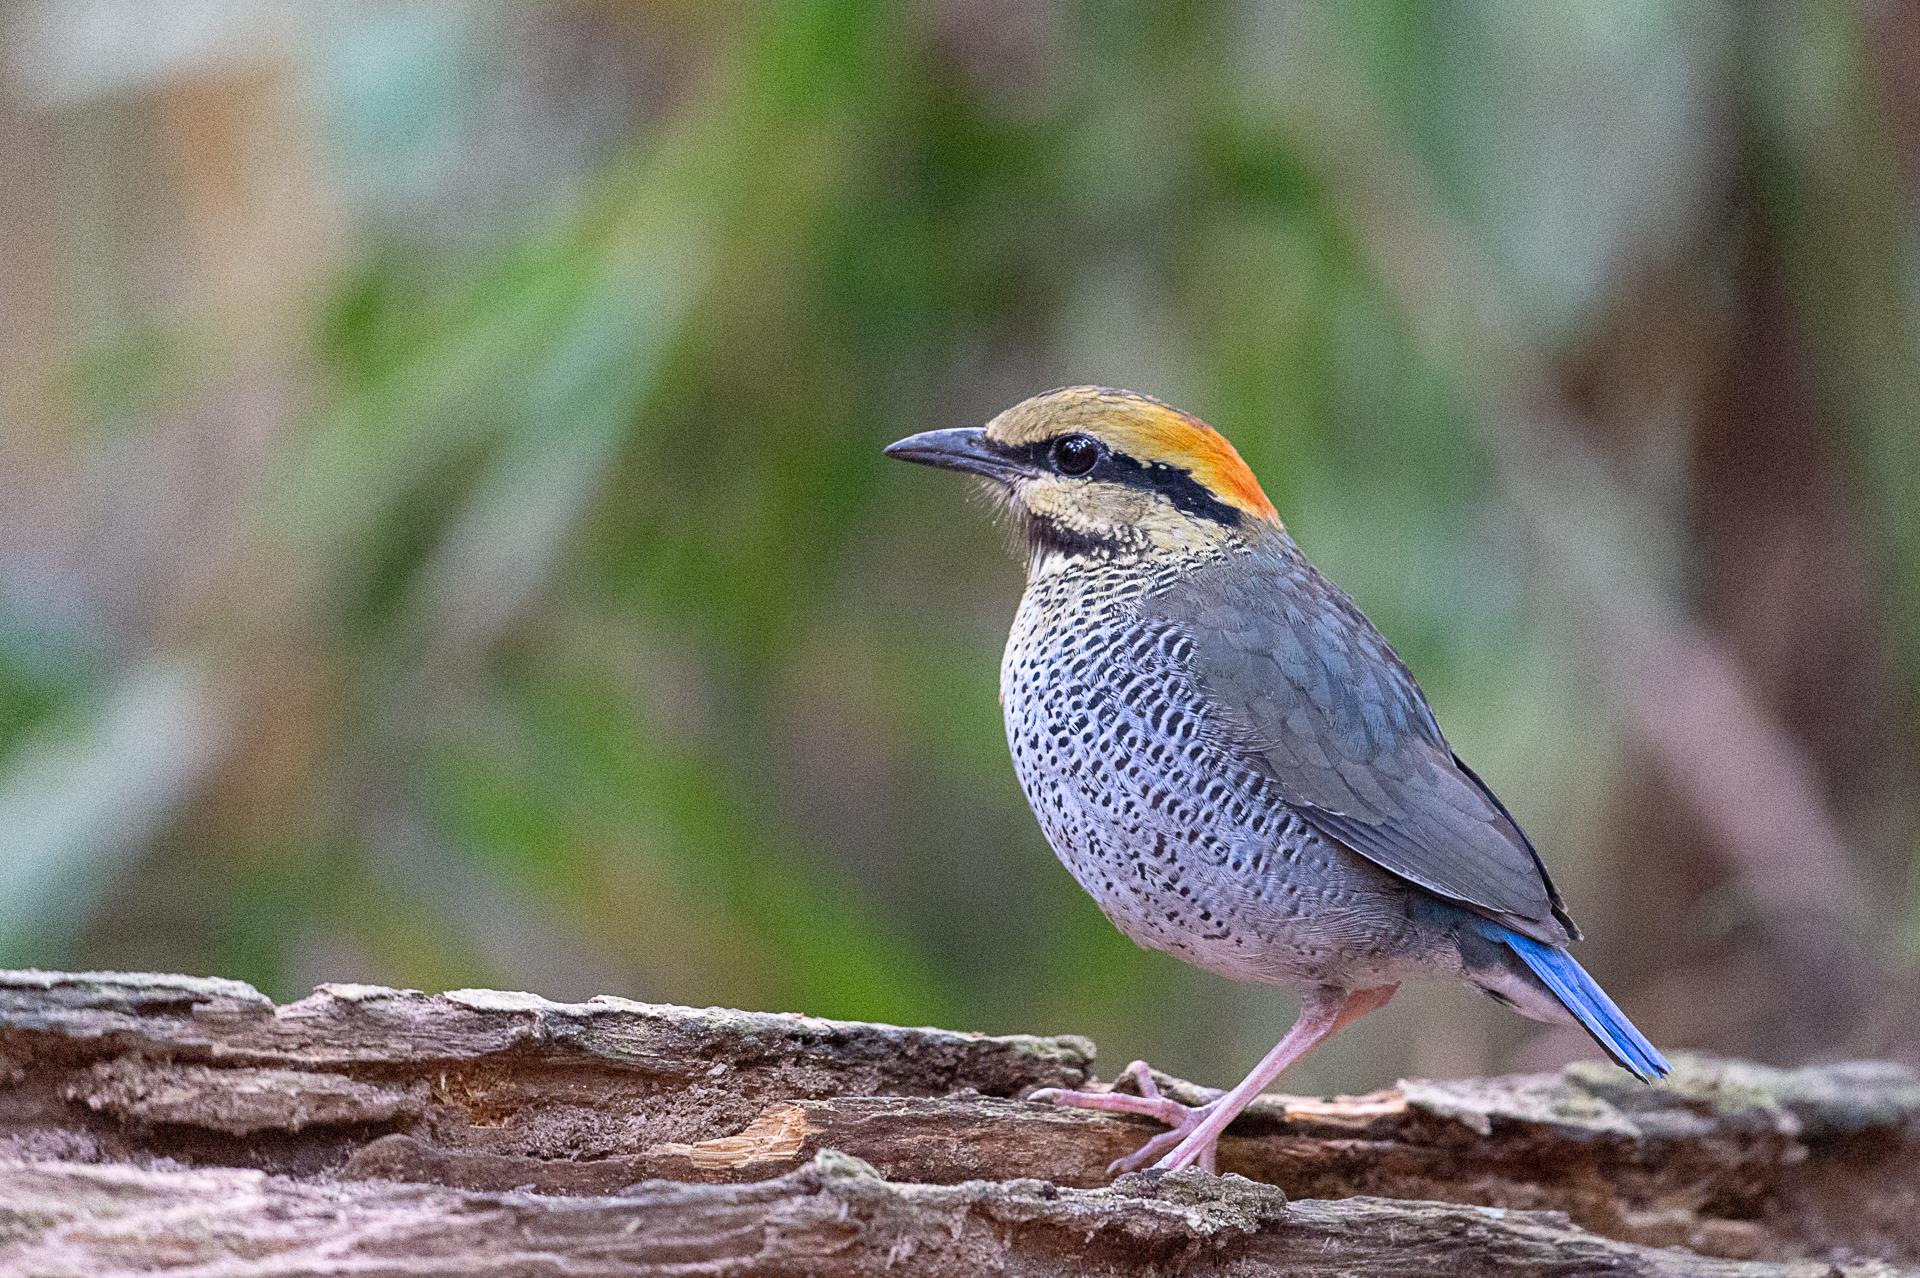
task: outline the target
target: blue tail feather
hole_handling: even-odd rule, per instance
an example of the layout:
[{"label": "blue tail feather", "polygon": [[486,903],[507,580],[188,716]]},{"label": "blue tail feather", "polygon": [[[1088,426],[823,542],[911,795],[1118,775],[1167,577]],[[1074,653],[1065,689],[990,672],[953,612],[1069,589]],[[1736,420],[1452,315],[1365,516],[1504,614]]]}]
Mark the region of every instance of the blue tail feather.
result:
[{"label": "blue tail feather", "polygon": [[1496,925],[1491,937],[1507,945],[1547,987],[1616,1063],[1648,1083],[1670,1073],[1670,1064],[1568,952]]}]

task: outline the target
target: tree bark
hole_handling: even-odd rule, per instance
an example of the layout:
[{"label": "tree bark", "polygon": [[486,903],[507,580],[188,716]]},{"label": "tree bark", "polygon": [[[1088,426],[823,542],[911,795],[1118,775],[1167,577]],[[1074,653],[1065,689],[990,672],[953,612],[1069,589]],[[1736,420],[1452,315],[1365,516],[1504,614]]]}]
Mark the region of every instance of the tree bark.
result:
[{"label": "tree bark", "polygon": [[[1087,1083],[1094,1049],[1080,1037],[999,1037],[605,999],[563,1005],[525,994],[329,986],[281,1008],[239,982],[155,975],[0,972],[0,1274],[479,1274],[1339,1274],[1888,1275],[1920,1264],[1920,1079],[1900,1066],[1866,1062],[1789,1071],[1706,1057],[1683,1058],[1671,1083],[1648,1089],[1597,1063],[1549,1075],[1403,1084],[1363,1098],[1263,1097],[1221,1147],[1222,1175],[1128,1176],[1108,1186],[1102,1168],[1156,1129],[1140,1120],[1057,1109],[1019,1099],[1033,1088]],[[1180,1080],[1161,1080],[1172,1095],[1207,1095]]]}]

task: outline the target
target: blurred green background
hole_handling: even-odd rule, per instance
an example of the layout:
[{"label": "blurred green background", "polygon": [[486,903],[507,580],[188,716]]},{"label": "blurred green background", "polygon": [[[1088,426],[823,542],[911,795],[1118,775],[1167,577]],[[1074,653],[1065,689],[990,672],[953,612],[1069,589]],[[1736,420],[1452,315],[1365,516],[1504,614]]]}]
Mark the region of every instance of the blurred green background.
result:
[{"label": "blurred green background", "polygon": [[[1119,938],[1049,855],[1012,779],[996,703],[997,653],[1020,588],[1003,536],[956,481],[882,460],[881,445],[1070,382],[1128,385],[1194,410],[1237,441],[1298,537],[1403,649],[1459,748],[1531,828],[1590,938],[1580,955],[1659,1042],[1790,1061],[1860,1052],[1920,1056],[1916,691],[1920,686],[1920,338],[1915,318],[1920,9],[1830,2],[1044,3],[549,4],[46,0],[0,11],[0,962],[217,972],[292,998],[322,979],[493,986],[1097,1037],[1109,1070],[1134,1055],[1216,1084],[1236,1078],[1285,1028],[1289,996],[1226,984]],[[1404,1074],[1551,1066],[1590,1047],[1439,986],[1357,1026],[1287,1084],[1359,1091]]]}]

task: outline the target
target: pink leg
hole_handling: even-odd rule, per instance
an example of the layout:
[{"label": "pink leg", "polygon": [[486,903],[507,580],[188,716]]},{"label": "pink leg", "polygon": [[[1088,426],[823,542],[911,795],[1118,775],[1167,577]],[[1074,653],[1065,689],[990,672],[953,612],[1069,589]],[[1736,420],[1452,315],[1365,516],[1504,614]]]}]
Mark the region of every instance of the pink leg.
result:
[{"label": "pink leg", "polygon": [[1356,992],[1310,991],[1304,999],[1300,1017],[1282,1039],[1238,1086],[1204,1106],[1187,1106],[1159,1095],[1144,1062],[1132,1062],[1122,1074],[1133,1078],[1142,1093],[1139,1097],[1110,1091],[1067,1091],[1046,1088],[1029,1098],[1063,1105],[1142,1114],[1167,1123],[1172,1129],[1153,1138],[1133,1154],[1117,1160],[1108,1168],[1110,1176],[1152,1164],[1159,1171],[1191,1166],[1213,1171],[1219,1135],[1260,1092],[1286,1069],[1353,1020],[1386,1004],[1397,987],[1391,985]]},{"label": "pink leg", "polygon": [[1349,993],[1308,992],[1299,1018],[1290,1030],[1241,1083],[1209,1105],[1193,1111],[1199,1120],[1182,1133],[1172,1149],[1152,1165],[1156,1170],[1170,1171],[1198,1163],[1209,1170],[1212,1166],[1219,1136],[1237,1115],[1279,1075],[1349,1023],[1387,1003],[1397,989],[1396,984]]}]

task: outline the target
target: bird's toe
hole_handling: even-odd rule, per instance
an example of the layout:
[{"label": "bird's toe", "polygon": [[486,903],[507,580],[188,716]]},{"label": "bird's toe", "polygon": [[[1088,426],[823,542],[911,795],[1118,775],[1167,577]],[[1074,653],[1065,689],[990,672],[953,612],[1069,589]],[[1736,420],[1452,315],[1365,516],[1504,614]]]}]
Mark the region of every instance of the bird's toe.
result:
[{"label": "bird's toe", "polygon": [[1176,1127],[1166,1132],[1160,1133],[1129,1154],[1113,1160],[1108,1166],[1107,1174],[1111,1178],[1130,1172],[1151,1169],[1157,1171],[1165,1170],[1162,1156],[1177,1146],[1187,1133],[1182,1128]]},{"label": "bird's toe", "polygon": [[1141,1115],[1172,1126],[1185,1124],[1190,1108],[1156,1093],[1145,1096],[1122,1092],[1085,1090],[1079,1091],[1046,1087],[1029,1094],[1027,1100],[1059,1106]]}]

